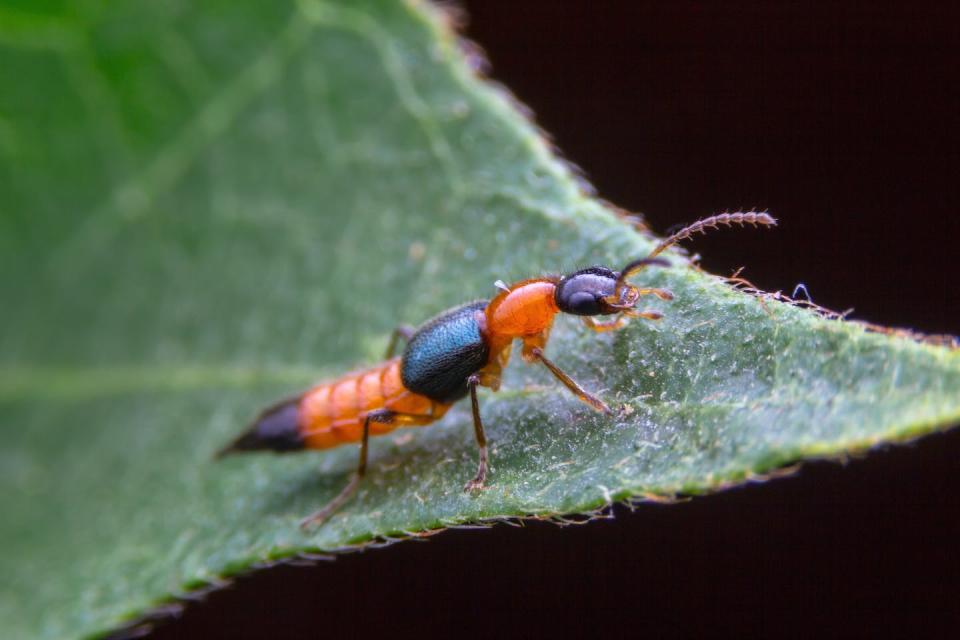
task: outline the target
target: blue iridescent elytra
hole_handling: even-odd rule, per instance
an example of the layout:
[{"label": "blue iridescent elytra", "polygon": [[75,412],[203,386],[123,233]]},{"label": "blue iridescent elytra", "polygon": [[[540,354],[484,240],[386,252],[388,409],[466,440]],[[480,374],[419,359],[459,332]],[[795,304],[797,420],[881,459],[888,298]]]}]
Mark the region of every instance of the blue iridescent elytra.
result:
[{"label": "blue iridescent elytra", "polygon": [[442,403],[452,402],[465,396],[468,392],[467,379],[488,363],[489,348],[482,336],[477,316],[483,312],[489,301],[481,300],[450,309],[427,322],[412,336],[403,354],[401,374],[403,384],[408,389]]}]

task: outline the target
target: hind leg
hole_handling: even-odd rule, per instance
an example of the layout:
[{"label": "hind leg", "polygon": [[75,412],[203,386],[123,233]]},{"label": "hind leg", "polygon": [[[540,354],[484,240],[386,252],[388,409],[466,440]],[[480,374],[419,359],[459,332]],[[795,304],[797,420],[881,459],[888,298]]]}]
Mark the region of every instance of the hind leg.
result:
[{"label": "hind leg", "polygon": [[314,525],[320,525],[325,521],[349,499],[355,492],[366,471],[368,453],[369,427],[371,420],[385,422],[389,421],[391,412],[387,410],[378,410],[368,414],[364,421],[360,451],[358,466],[347,485],[343,488],[339,494],[318,511],[299,522],[302,530]]},{"label": "hind leg", "polygon": [[368,413],[364,421],[358,465],[348,484],[343,488],[339,494],[318,511],[303,519],[300,523],[301,530],[320,525],[336,512],[339,508],[353,496],[365,474],[367,465],[370,423],[375,422],[408,426],[429,424],[440,417],[431,414],[422,415],[399,413],[386,409],[380,409]]},{"label": "hind leg", "polygon": [[393,357],[400,338],[404,340],[404,342],[408,342],[415,332],[415,328],[408,325],[400,325],[394,329],[387,347],[385,358],[389,359]]}]

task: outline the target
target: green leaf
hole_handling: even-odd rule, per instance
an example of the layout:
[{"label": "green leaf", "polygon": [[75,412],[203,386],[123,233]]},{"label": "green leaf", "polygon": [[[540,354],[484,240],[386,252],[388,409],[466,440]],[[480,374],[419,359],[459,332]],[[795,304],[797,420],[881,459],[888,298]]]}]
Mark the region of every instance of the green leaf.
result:
[{"label": "green leaf", "polygon": [[305,535],[295,524],[339,491],[355,464],[356,448],[287,456],[251,455],[214,463],[210,458],[261,406],[314,380],[378,360],[394,325],[420,321],[447,307],[496,292],[492,284],[600,262],[617,267],[653,245],[590,197],[501,91],[477,79],[451,30],[424,5],[387,1],[207,3],[58,3],[8,2],[0,11],[0,287],[0,481],[4,487],[0,531],[0,613],[6,637],[77,637],[103,634],[177,595],[275,559],[462,523],[525,515],[552,516],[590,511],[616,500],[711,491],[805,458],[837,455],[946,428],[960,418],[960,355],[735,291],[670,252],[671,267],[644,272],[644,282],[673,289],[675,301],[650,303],[666,315],[661,323],[635,322],[620,332],[598,335],[560,317],[547,352],[580,382],[623,410],[617,418],[598,417],[556,385],[546,372],[514,362],[500,394],[482,393],[481,406],[493,449],[490,487],[475,497],[461,490],[477,463],[468,408],[462,404],[431,428],[401,431],[374,441],[370,473],[356,499],[324,527]]}]

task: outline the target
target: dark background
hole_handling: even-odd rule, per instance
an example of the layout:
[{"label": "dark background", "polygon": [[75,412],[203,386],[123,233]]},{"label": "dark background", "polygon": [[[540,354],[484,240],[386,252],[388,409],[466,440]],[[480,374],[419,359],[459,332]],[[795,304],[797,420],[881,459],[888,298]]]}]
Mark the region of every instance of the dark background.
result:
[{"label": "dark background", "polygon": [[[766,207],[782,221],[779,229],[761,234],[715,234],[696,243],[706,269],[722,275],[747,264],[745,275],[763,289],[789,292],[802,281],[816,302],[834,309],[856,308],[852,317],[934,333],[960,333],[955,240],[960,229],[960,16],[955,3],[643,2],[505,2],[467,1],[467,35],[486,49],[494,76],[531,108],[567,159],[581,166],[602,197],[645,216],[655,231],[729,208]],[[450,635],[542,635],[565,632],[656,637],[747,636],[923,636],[960,629],[960,434],[954,431],[848,463],[810,463],[796,476],[678,505],[618,509],[616,520],[565,529],[545,524],[443,533],[427,541],[360,553],[312,568],[284,567],[246,578],[156,631],[153,638]]]}]

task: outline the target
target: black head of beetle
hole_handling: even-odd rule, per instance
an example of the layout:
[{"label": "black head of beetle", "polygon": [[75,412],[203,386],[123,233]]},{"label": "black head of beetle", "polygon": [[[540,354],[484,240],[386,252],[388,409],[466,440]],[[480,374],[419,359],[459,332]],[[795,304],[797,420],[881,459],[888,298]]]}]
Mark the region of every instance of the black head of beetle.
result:
[{"label": "black head of beetle", "polygon": [[611,296],[615,293],[617,281],[619,274],[605,267],[595,266],[563,276],[557,285],[554,296],[557,306],[562,312],[582,316],[603,315],[616,312],[604,302],[604,298]]},{"label": "black head of beetle", "polygon": [[[625,282],[620,273],[603,266],[594,266],[563,276],[558,283],[554,295],[556,304],[561,312],[582,316],[609,315],[622,312],[633,307],[640,295],[637,288]],[[623,272],[635,272],[640,267],[652,264],[667,265],[664,260],[653,258],[647,258],[629,263]]]}]

